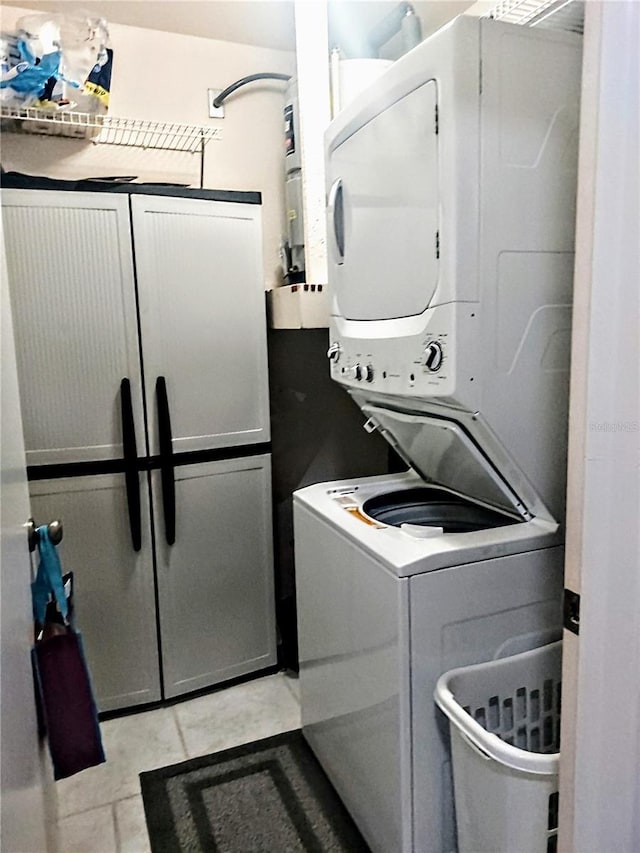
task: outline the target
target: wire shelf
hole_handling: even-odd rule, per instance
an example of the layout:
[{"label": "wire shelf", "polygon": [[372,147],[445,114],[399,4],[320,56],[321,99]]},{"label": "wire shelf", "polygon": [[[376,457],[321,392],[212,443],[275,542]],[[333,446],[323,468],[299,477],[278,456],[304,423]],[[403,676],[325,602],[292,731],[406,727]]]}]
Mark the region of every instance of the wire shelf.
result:
[{"label": "wire shelf", "polygon": [[2,106],[0,112],[3,129],[10,132],[22,132],[89,140],[95,143],[139,147],[145,149],[158,149],[193,153],[200,152],[209,141],[222,138],[221,128],[115,117],[107,115],[95,115],[73,111],[52,113],[36,108],[21,108]]},{"label": "wire shelf", "polygon": [[565,30],[582,34],[584,29],[584,0],[499,0],[493,8],[488,12],[487,16],[510,23]]}]

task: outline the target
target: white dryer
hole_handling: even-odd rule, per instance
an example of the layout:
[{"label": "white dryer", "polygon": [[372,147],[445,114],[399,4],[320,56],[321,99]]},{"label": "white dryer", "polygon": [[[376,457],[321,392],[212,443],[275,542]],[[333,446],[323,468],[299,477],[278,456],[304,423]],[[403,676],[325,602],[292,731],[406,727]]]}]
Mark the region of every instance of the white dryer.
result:
[{"label": "white dryer", "polygon": [[397,61],[331,123],[325,138],[328,203],[328,270],[332,297],[331,374],[360,404],[371,402],[453,418],[465,428],[525,503],[559,520],[564,512],[564,477],[557,474],[565,467],[581,59],[581,36],[461,16]]},{"label": "white dryer", "polygon": [[294,494],[294,511],[303,732],[375,853],[441,853],[456,850],[447,729],[433,703],[434,682],[447,669],[519,651],[550,639],[561,626],[562,556],[574,223],[581,40],[575,35],[460,17],[399,60],[337,117],[327,131],[329,274],[333,300],[330,354],[332,377],[343,384],[367,417],[367,429],[379,429],[411,467],[407,474],[311,486]]}]

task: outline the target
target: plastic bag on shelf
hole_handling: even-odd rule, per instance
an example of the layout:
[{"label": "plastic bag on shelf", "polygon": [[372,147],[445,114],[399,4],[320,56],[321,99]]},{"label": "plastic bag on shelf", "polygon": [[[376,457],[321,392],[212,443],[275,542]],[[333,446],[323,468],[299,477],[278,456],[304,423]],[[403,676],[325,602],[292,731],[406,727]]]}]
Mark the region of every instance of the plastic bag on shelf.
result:
[{"label": "plastic bag on shelf", "polygon": [[0,35],[2,70],[0,82],[0,102],[13,106],[35,106],[52,110],[77,108],[84,112],[103,113],[107,112],[113,52],[107,49],[108,37],[107,23],[102,19],[82,14],[35,14],[20,18],[17,23],[17,33]]},{"label": "plastic bag on shelf", "polygon": [[7,105],[28,106],[38,99],[50,78],[56,78],[59,72],[60,60],[60,51],[48,44],[49,51],[36,53],[33,48],[41,48],[41,44],[35,44],[36,40],[24,39],[21,34],[4,34],[0,35],[0,59],[1,65],[0,88],[0,102]]},{"label": "plastic bag on shelf", "polygon": [[67,99],[76,101],[79,110],[86,112],[106,112],[110,84],[112,60],[112,52],[107,49],[109,35],[105,19],[76,15],[60,15],[60,45],[62,54],[60,76],[63,83],[63,94]]},{"label": "plastic bag on shelf", "polygon": [[108,110],[111,85],[111,78],[113,62],[113,50],[108,47],[105,51],[107,60],[103,63],[100,62],[95,65],[85,83],[83,97],[86,101],[84,106],[79,105],[80,108],[89,113],[106,113]]}]

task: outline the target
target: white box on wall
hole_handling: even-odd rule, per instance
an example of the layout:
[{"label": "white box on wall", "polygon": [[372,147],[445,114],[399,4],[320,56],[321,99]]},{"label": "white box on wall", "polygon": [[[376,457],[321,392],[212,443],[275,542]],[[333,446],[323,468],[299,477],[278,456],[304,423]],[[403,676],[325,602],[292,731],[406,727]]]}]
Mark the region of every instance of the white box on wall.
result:
[{"label": "white box on wall", "polygon": [[269,322],[271,327],[276,329],[325,328],[329,326],[329,302],[327,285],[317,284],[300,283],[276,288],[269,291],[267,300],[269,312]]}]

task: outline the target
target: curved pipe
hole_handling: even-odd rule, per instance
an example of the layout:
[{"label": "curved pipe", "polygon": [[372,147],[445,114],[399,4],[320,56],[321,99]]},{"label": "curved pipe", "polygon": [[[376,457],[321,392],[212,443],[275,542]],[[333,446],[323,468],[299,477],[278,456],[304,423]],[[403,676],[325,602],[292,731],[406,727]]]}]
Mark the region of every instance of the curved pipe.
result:
[{"label": "curved pipe", "polygon": [[282,80],[287,82],[291,80],[291,76],[286,74],[270,72],[263,72],[246,76],[231,84],[218,95],[213,102],[213,107],[217,108],[220,107],[228,96],[239,88],[247,84],[258,80],[267,79]]}]

